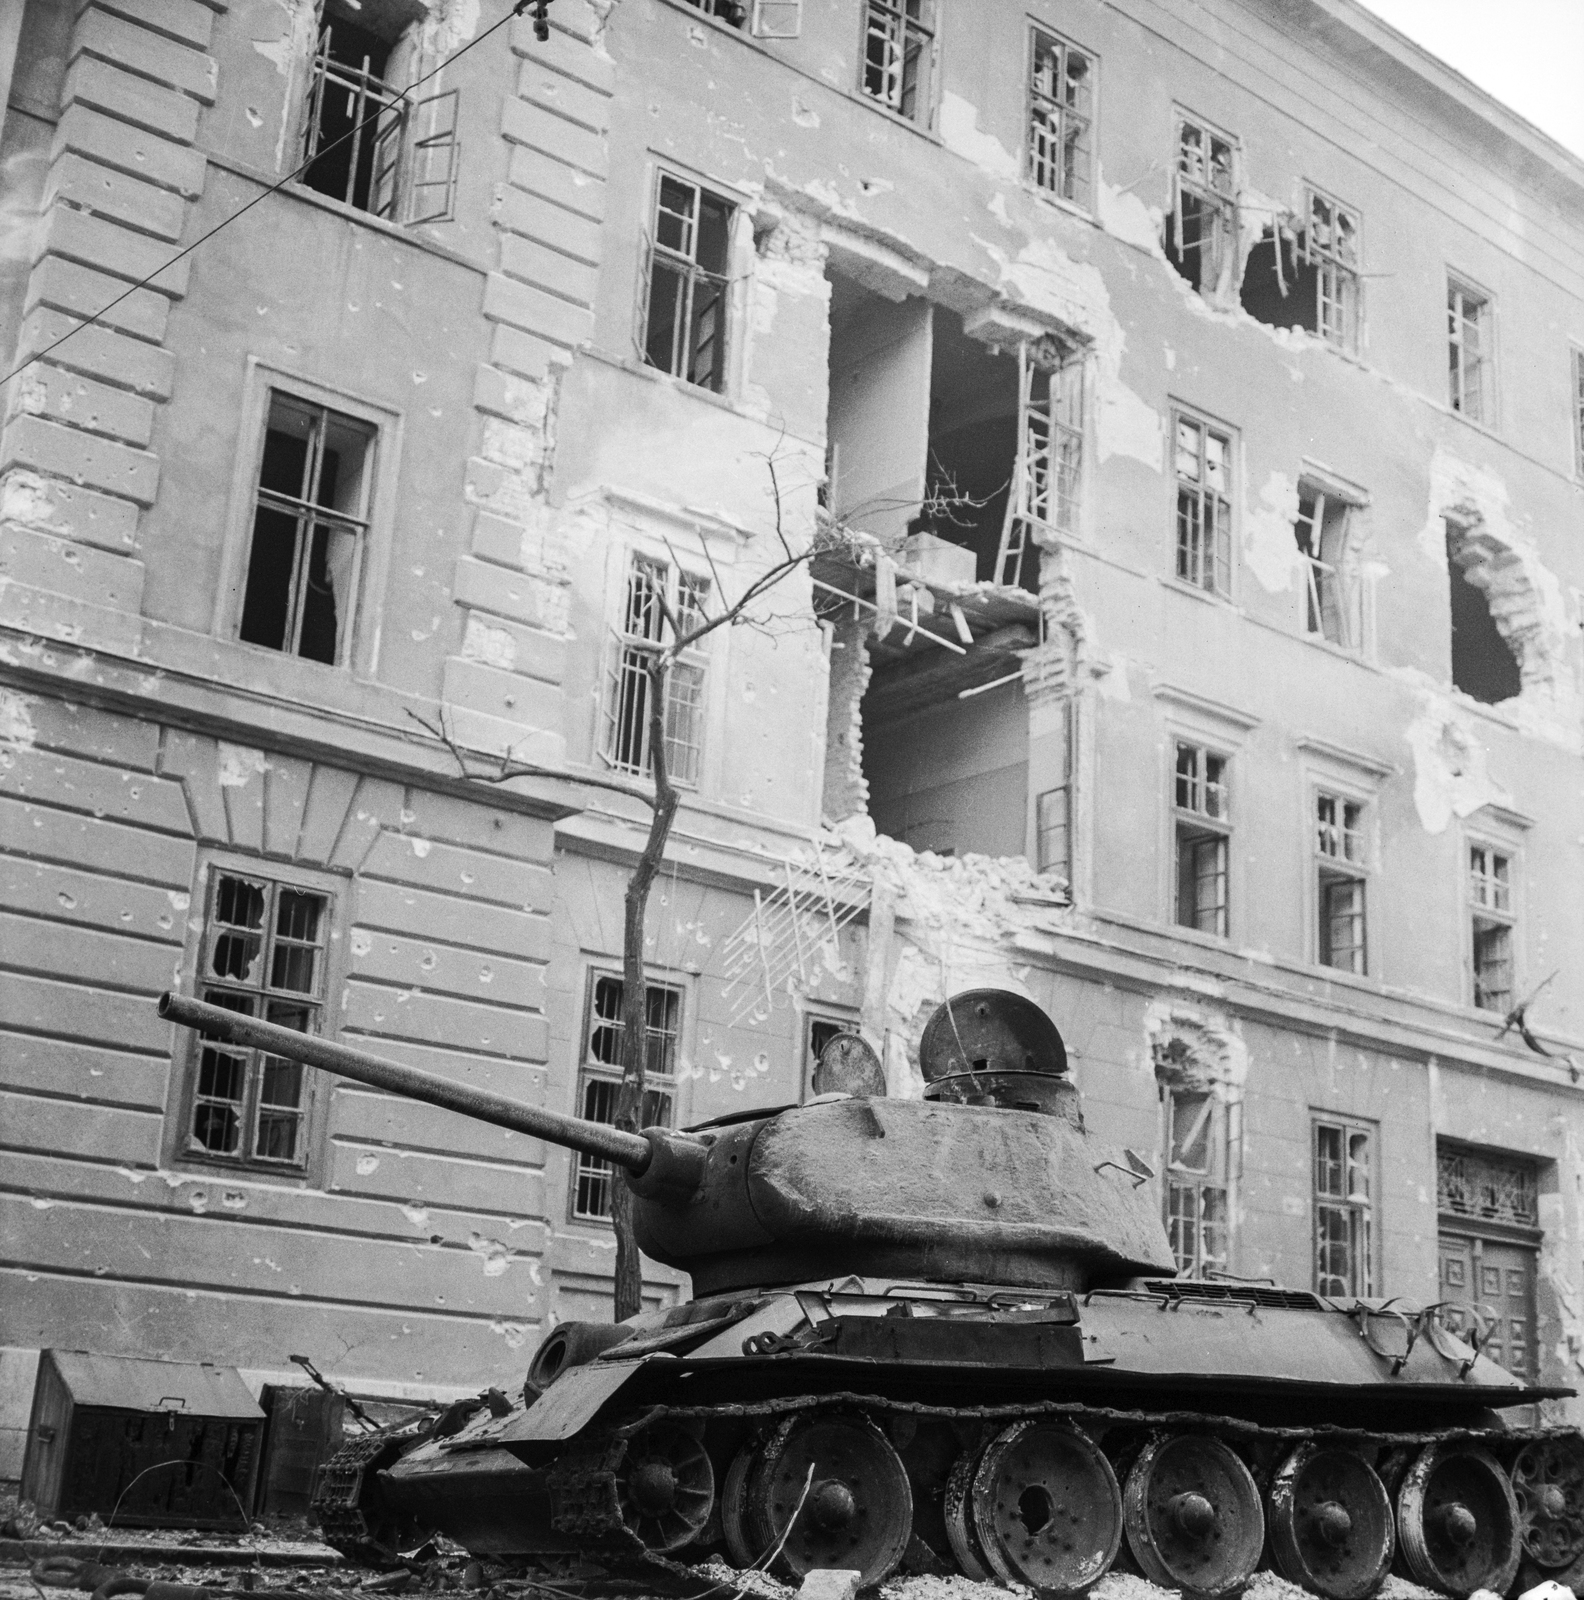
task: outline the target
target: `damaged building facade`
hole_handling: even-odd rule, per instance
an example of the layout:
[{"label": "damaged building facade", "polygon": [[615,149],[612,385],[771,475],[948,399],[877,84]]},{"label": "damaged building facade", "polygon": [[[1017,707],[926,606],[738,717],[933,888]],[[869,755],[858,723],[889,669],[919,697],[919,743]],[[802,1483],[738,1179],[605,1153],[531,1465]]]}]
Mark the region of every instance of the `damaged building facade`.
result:
[{"label": "damaged building facade", "polygon": [[820,550],[676,666],[664,739],[685,797],[648,923],[651,1109],[681,1124],[807,1094],[811,1054],[835,1030],[860,1028],[882,1053],[891,1093],[918,1094],[917,1031],[940,997],[973,984],[1021,988],[1058,1020],[1095,1130],[1146,1160],[1183,1272],[1268,1277],[1333,1295],[1439,1300],[1511,1368],[1567,1384],[1584,1370],[1580,610],[1584,576],[1584,166],[1346,0],[967,4],[952,0],[554,0],[547,41],[499,0],[30,0],[1,20],[0,343],[11,379],[0,453],[4,898],[0,1477],[16,1476],[40,1348],[234,1363],[255,1383],[290,1380],[297,1351],[363,1394],[433,1397],[514,1379],[544,1327],[609,1304],[608,1171],[556,1149],[172,1031],[152,1004],[170,986],[564,1110],[609,1117],[619,1048],[621,896],[647,822],[643,659],[675,618],[715,614],[792,548]]}]

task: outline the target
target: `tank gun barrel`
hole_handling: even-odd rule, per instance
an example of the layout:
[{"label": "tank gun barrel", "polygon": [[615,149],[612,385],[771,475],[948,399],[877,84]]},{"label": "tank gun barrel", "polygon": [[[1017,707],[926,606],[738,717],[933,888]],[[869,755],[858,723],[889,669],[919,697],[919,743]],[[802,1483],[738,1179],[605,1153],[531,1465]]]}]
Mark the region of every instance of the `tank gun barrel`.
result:
[{"label": "tank gun barrel", "polygon": [[253,1047],[473,1118],[608,1160],[636,1178],[648,1171],[655,1157],[658,1140],[599,1123],[527,1105],[503,1095],[443,1077],[215,1005],[167,992],[157,1002],[160,1016],[236,1045]]}]

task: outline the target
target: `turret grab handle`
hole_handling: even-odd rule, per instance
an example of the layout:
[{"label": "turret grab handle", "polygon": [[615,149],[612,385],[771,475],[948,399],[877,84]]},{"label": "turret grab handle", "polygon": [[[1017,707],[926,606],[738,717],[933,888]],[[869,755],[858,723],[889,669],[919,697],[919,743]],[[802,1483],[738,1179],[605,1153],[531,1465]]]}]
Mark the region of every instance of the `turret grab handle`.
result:
[{"label": "turret grab handle", "polygon": [[234,1044],[253,1047],[467,1116],[605,1159],[639,1177],[651,1166],[656,1141],[610,1126],[530,1106],[487,1090],[446,1078],[228,1009],[167,992],[157,1004],[160,1016]]}]

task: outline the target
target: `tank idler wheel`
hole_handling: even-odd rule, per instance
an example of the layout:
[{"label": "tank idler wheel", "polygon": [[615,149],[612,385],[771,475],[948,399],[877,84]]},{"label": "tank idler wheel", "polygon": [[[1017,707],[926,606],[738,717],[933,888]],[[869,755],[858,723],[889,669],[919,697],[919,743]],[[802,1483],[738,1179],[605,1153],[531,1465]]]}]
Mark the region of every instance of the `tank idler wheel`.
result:
[{"label": "tank idler wheel", "polygon": [[777,1576],[795,1583],[817,1567],[859,1571],[861,1589],[880,1585],[897,1570],[912,1534],[913,1504],[911,1488],[903,1463],[882,1429],[861,1414],[837,1413],[786,1420],[773,1433],[759,1466],[748,1475],[746,1484],[751,1526],[764,1529],[769,1546],[781,1545],[769,1567]]},{"label": "tank idler wheel", "polygon": [[1243,1588],[1254,1571],[1262,1553],[1265,1529],[1259,1493],[1250,1470],[1227,1445],[1210,1436],[1177,1435],[1154,1438],[1140,1453],[1128,1476],[1124,1497],[1124,1523],[1130,1550],[1146,1577],[1161,1587],[1177,1589],[1200,1600],[1214,1600]]},{"label": "tank idler wheel", "polygon": [[1515,1577],[1521,1553],[1518,1508],[1511,1485],[1489,1453],[1475,1446],[1444,1443],[1428,1445],[1418,1456],[1405,1477],[1397,1499],[1398,1538],[1412,1579],[1463,1600],[1479,1588],[1505,1593]]},{"label": "tank idler wheel", "polygon": [[1366,1461],[1351,1451],[1310,1440],[1295,1447],[1278,1469],[1269,1494],[1269,1521],[1272,1550],[1281,1574],[1291,1582],[1333,1600],[1361,1600],[1374,1592],[1390,1568],[1395,1542],[1390,1499],[1380,1479]]},{"label": "tank idler wheel", "polygon": [[651,1551],[674,1552],[694,1540],[707,1524],[716,1497],[713,1467],[701,1441],[677,1426],[659,1423],[641,1430],[630,1439],[615,1478],[622,1521]]},{"label": "tank idler wheel", "polygon": [[949,1475],[944,1495],[943,1512],[949,1545],[961,1571],[971,1580],[988,1583],[993,1581],[992,1570],[987,1556],[980,1543],[973,1512],[973,1479],[983,1451],[977,1447],[965,1451],[958,1457]]},{"label": "tank idler wheel", "polygon": [[766,1553],[771,1543],[754,1524],[751,1512],[748,1479],[763,1456],[758,1440],[742,1447],[729,1464],[722,1487],[720,1498],[722,1533],[732,1564],[740,1570],[754,1566]]},{"label": "tank idler wheel", "polygon": [[1006,1583],[1027,1585],[1043,1595],[1081,1595],[1109,1569],[1117,1553],[1122,1535],[1122,1497],[1114,1472],[1099,1448],[1084,1434],[1071,1426],[1025,1419],[1006,1428],[988,1444],[973,1476],[973,1518],[984,1553],[996,1576]]},{"label": "tank idler wheel", "polygon": [[1584,1445],[1576,1438],[1557,1438],[1531,1442],[1520,1451],[1512,1465],[1510,1476],[1519,1515],[1520,1538],[1525,1552],[1538,1566],[1552,1571],[1569,1565],[1584,1552]]}]

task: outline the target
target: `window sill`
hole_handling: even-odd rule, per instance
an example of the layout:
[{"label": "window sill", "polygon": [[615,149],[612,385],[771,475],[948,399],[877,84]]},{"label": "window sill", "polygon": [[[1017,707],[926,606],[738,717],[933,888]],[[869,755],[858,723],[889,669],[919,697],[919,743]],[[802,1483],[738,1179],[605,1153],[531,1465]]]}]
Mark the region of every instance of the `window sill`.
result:
[{"label": "window sill", "polygon": [[1157,581],[1168,590],[1197,600],[1203,603],[1214,605],[1236,612],[1240,609],[1234,603],[1231,596],[1216,590],[1208,590],[1172,576],[1164,576],[1157,574]]},{"label": "window sill", "polygon": [[1162,931],[1169,937],[1182,939],[1206,949],[1237,954],[1232,934],[1224,935],[1209,934],[1167,918],[1161,925]]},{"label": "window sill", "polygon": [[919,137],[936,148],[946,148],[940,135],[933,125],[934,114],[938,107],[931,105],[931,126],[926,126],[904,115],[857,88],[849,88],[841,91],[845,98],[880,116],[890,123]]},{"label": "window sill", "polygon": [[661,386],[752,421],[763,421],[757,414],[748,410],[731,393],[720,393],[689,382],[631,357],[618,357],[590,348],[580,353],[586,358],[596,360],[643,380]]},{"label": "window sill", "polygon": [[1025,175],[1022,179],[1023,187],[1038,201],[1076,220],[1098,228],[1102,228],[1095,210],[1078,204],[1036,184]]},{"label": "window sill", "polygon": [[1362,648],[1344,646],[1319,635],[1305,631],[1296,635],[1300,641],[1340,660],[1359,665],[1372,665]]}]

